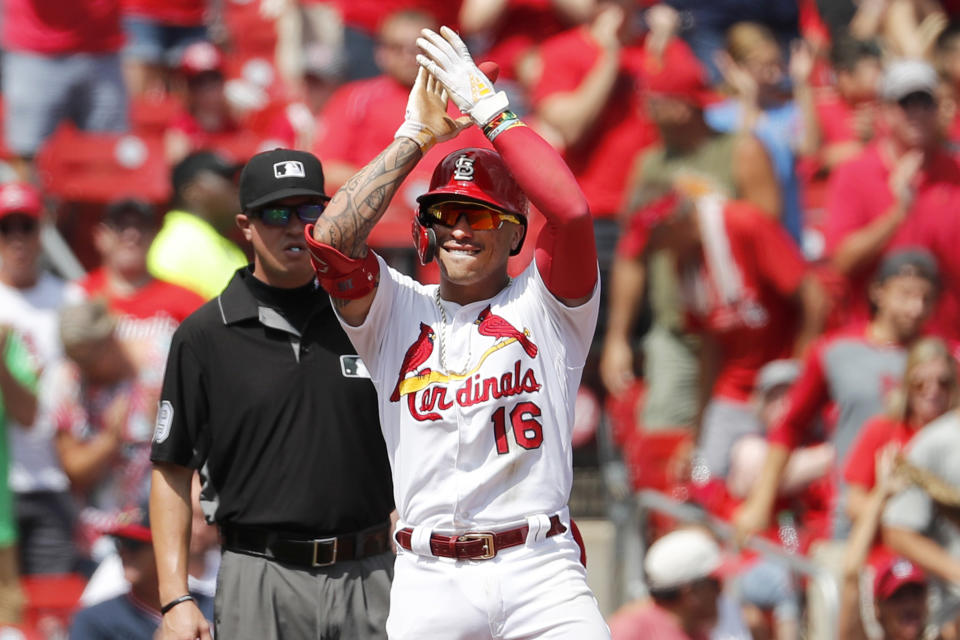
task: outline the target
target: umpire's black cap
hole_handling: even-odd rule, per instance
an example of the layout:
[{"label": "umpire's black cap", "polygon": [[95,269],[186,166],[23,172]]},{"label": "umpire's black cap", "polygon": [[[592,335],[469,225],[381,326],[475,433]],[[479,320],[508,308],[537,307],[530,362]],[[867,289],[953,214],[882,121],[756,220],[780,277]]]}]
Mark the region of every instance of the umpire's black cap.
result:
[{"label": "umpire's black cap", "polygon": [[321,163],[317,157],[310,153],[296,150],[278,148],[273,150],[260,153],[252,157],[243,169],[240,177],[239,192],[242,211],[248,211],[268,203],[294,196],[317,196],[328,202],[329,198],[324,191],[324,177]]}]

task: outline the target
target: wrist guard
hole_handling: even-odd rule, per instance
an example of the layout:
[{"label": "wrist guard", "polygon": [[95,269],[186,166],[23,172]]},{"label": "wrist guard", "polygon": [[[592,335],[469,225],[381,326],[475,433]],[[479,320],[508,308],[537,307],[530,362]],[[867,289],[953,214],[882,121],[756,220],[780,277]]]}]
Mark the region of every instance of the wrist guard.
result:
[{"label": "wrist guard", "polygon": [[313,224],[305,226],[305,235],[312,264],[321,286],[330,295],[335,298],[352,300],[364,297],[372,291],[378,284],[380,266],[378,260],[373,252],[368,250],[365,258],[351,258],[330,245],[316,241],[313,237]]}]

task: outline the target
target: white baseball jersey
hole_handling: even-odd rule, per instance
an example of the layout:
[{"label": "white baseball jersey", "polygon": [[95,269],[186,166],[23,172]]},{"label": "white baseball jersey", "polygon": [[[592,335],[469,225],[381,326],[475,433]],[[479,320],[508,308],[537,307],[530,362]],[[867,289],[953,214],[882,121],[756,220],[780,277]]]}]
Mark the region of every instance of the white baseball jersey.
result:
[{"label": "white baseball jersey", "polygon": [[369,371],[378,392],[380,418],[393,472],[396,505],[402,524],[439,530],[468,530],[513,523],[532,514],[554,514],[566,509],[572,480],[572,430],[575,397],[595,327],[599,304],[599,280],[589,302],[573,309],[562,304],[547,289],[533,261],[511,284],[490,299],[464,305],[438,300],[436,285],[425,286],[393,270],[380,258],[381,280],[366,322],[358,327],[342,324]]}]

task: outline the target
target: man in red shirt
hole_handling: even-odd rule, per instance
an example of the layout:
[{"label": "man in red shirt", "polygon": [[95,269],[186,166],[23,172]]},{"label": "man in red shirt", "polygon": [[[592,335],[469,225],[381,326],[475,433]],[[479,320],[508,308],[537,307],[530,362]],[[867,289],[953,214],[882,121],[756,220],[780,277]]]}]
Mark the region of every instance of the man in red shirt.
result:
[{"label": "man in red shirt", "polygon": [[208,149],[226,151],[225,147],[233,146],[231,140],[241,136],[242,131],[231,110],[225,91],[224,55],[210,42],[199,42],[186,47],[177,67],[185,82],[184,109],[174,117],[165,133],[164,145],[168,163],[173,167],[193,151]]},{"label": "man in red shirt", "polygon": [[878,46],[872,41],[858,40],[850,36],[843,36],[833,44],[830,54],[831,64],[836,76],[836,90],[825,89],[816,99],[816,114],[822,138],[819,161],[827,171],[856,156],[863,151],[865,143],[874,137],[877,117],[877,90],[882,72],[881,54]]},{"label": "man in red shirt", "polygon": [[757,372],[768,362],[791,355],[800,355],[821,330],[826,310],[825,293],[807,268],[803,258],[784,229],[765,212],[750,203],[709,196],[693,201],[672,193],[666,196],[665,206],[657,207],[665,219],[653,225],[649,246],[666,249],[674,255],[689,326],[701,336],[700,378],[701,403],[705,405],[696,441],[707,471],[714,476],[724,477],[728,471],[730,449],[739,436],[763,431],[749,402]]},{"label": "man in red shirt", "polygon": [[[854,159],[836,169],[830,181],[827,203],[826,233],[827,249],[833,264],[849,281],[848,309],[852,320],[865,321],[868,317],[867,285],[882,256],[895,249],[910,246],[936,247],[937,241],[952,225],[957,187],[960,183],[960,164],[941,148],[935,92],[938,85],[937,73],[928,64],[915,61],[896,61],[887,66],[883,80],[881,116],[888,133]],[[937,255],[945,274],[944,296],[932,322],[932,330],[948,338],[960,337],[959,290],[951,285],[949,267],[944,255]],[[947,257],[955,253],[956,244],[944,248]]]},{"label": "man in red shirt", "polygon": [[392,137],[401,120],[409,92],[417,76],[416,47],[415,42],[422,28],[436,28],[435,19],[428,13],[418,10],[404,10],[389,15],[381,25],[376,51],[376,60],[382,74],[373,78],[347,83],[334,94],[324,110],[324,121],[338,124],[325,127],[316,140],[313,152],[323,159],[325,175],[332,188],[338,188],[361,167],[378,153]]},{"label": "man in red shirt", "polygon": [[152,277],[147,270],[146,257],[150,246],[159,229],[159,220],[150,206],[138,200],[126,199],[113,203],[107,210],[102,221],[94,230],[94,243],[101,257],[102,265],[77,283],[88,297],[104,298],[113,314],[117,317],[117,336],[124,340],[169,340],[177,326],[204,301],[198,294],[172,283]]},{"label": "man in red shirt", "polygon": [[69,119],[81,129],[91,131],[122,131],[128,128],[126,95],[118,52],[123,41],[121,29],[119,0],[84,0],[52,3],[46,0],[7,0],[3,6],[3,95],[5,100],[4,131],[6,145],[16,158],[17,169],[22,180],[31,180],[33,156],[62,120]]}]

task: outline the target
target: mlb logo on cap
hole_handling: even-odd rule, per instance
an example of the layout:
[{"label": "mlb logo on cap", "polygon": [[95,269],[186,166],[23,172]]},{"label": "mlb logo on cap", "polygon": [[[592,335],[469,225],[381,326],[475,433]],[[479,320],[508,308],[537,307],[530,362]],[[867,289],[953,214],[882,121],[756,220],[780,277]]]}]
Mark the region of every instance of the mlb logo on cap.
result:
[{"label": "mlb logo on cap", "polygon": [[293,177],[304,178],[306,174],[303,163],[299,161],[290,160],[288,161],[280,162],[273,164],[274,174],[274,178],[286,178]]},{"label": "mlb logo on cap", "polygon": [[239,185],[241,208],[247,212],[271,202],[275,202],[286,198],[303,196],[315,198],[325,203],[331,199],[324,193],[324,178],[321,163],[313,154],[301,151],[288,149],[275,149],[257,154],[251,158],[242,171]]}]

